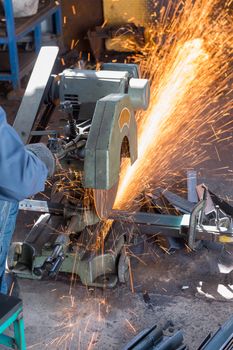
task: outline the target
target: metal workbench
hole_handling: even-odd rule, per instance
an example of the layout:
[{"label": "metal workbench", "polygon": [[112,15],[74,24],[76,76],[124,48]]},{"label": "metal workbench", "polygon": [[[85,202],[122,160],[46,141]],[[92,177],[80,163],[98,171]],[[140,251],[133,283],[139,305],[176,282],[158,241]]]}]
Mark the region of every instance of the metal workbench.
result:
[{"label": "metal workbench", "polygon": [[[6,45],[9,50],[0,52],[0,81],[8,81],[12,82],[13,87],[16,88],[20,87],[20,81],[22,77],[30,71],[34,64],[36,56],[41,47],[42,39],[41,23],[47,19],[52,18],[54,34],[61,35],[62,31],[62,27],[61,6],[58,1],[51,0],[47,0],[40,2],[37,14],[29,17],[19,18],[14,18],[12,0],[3,0],[4,13],[0,17],[0,45]],[[29,34],[33,34],[34,52],[25,52],[18,49],[18,43]]]}]

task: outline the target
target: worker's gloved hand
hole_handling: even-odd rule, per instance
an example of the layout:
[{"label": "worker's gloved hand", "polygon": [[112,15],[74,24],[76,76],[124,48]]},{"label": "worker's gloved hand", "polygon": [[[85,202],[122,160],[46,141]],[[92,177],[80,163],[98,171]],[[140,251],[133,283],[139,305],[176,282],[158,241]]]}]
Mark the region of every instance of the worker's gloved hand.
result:
[{"label": "worker's gloved hand", "polygon": [[45,144],[41,143],[37,143],[33,144],[30,144],[25,146],[27,150],[31,152],[35,155],[43,162],[44,162],[48,170],[48,176],[53,176],[56,166],[56,162],[54,156],[51,151],[47,148]]}]

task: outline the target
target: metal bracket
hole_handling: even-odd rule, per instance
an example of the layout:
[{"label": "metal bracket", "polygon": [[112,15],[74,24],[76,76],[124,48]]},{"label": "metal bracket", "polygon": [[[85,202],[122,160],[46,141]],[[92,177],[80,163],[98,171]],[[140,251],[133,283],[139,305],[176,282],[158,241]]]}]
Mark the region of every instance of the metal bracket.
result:
[{"label": "metal bracket", "polygon": [[203,186],[204,190],[203,197],[201,201],[197,203],[193,209],[190,217],[190,221],[188,235],[188,244],[191,249],[195,250],[196,246],[195,243],[196,239],[197,225],[202,226],[203,218],[206,205],[207,195],[207,188]]}]

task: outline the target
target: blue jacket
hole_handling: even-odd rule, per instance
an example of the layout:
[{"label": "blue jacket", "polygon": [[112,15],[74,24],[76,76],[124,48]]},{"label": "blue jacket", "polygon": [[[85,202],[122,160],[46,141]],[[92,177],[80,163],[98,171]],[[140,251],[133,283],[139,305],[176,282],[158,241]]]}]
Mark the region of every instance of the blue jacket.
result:
[{"label": "blue jacket", "polygon": [[19,201],[44,190],[44,187],[48,172],[45,164],[33,154],[25,149],[24,145],[16,132],[7,122],[4,110],[0,106],[0,200],[15,201]]}]

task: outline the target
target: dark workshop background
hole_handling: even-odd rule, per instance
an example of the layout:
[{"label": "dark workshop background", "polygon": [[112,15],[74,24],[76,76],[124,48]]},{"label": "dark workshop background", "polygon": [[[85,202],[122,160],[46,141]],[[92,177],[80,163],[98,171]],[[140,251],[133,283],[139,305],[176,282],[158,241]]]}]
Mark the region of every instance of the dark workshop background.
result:
[{"label": "dark workshop background", "polygon": [[[70,48],[72,40],[79,40],[77,47],[78,50],[88,51],[90,46],[87,38],[87,34],[88,29],[93,28],[103,23],[103,11],[102,0],[65,0],[61,0],[63,15],[63,21],[65,16],[67,21],[66,25],[63,24],[63,29],[64,43],[67,48]],[[76,15],[74,15],[72,10],[72,6],[74,6],[76,11]]]}]

